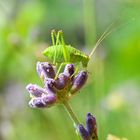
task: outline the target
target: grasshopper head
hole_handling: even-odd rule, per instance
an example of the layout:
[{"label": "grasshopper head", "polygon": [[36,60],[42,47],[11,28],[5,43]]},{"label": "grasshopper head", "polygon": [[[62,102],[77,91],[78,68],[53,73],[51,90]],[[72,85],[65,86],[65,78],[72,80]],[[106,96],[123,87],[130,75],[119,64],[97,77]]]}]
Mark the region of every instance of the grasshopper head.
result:
[{"label": "grasshopper head", "polygon": [[82,60],[82,63],[83,67],[87,68],[86,67],[88,66],[89,58],[88,56],[86,57]]}]

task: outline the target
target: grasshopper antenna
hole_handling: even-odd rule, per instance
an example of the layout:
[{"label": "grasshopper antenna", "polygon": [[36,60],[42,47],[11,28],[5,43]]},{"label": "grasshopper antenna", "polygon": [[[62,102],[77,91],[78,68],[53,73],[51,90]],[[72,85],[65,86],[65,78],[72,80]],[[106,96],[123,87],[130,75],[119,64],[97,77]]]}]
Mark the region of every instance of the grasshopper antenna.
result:
[{"label": "grasshopper antenna", "polygon": [[[96,49],[101,43],[113,30],[112,27],[115,26],[113,25],[117,23],[116,20],[114,21],[113,21],[103,33],[96,43],[93,49],[89,55],[89,58],[91,58],[91,57],[94,53]],[[117,18],[118,21],[119,18],[121,17]]]}]

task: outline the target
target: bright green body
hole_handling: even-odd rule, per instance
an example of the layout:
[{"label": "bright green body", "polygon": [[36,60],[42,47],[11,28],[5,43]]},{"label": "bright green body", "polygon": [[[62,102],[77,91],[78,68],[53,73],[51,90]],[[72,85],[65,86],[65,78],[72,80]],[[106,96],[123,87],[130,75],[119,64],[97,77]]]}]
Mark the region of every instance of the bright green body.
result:
[{"label": "bright green body", "polygon": [[[89,61],[89,56],[80,51],[81,50],[76,49],[73,47],[69,45],[54,45],[56,46],[51,46],[45,49],[43,53],[49,60],[53,62],[55,57],[55,63],[63,63],[61,62],[68,63],[77,63],[81,62],[83,66],[83,67],[87,67],[87,65]],[[65,55],[66,54],[68,55]]]}]

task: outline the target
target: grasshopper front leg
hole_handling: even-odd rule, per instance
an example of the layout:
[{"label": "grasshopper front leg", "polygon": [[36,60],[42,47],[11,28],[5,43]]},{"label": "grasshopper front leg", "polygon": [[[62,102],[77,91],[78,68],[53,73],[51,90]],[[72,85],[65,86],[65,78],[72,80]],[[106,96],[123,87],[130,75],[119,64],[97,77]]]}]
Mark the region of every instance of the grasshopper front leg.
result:
[{"label": "grasshopper front leg", "polygon": [[[58,47],[56,46],[59,45],[60,41],[60,33],[62,32],[58,31],[57,35],[56,33],[55,29],[54,31],[53,29],[51,33],[53,46],[54,46]],[[57,52],[55,48],[56,47],[54,47],[55,51],[53,60],[53,64],[56,64],[56,58]]]},{"label": "grasshopper front leg", "polygon": [[69,49],[66,45],[64,39],[63,33],[64,32],[60,31],[60,38],[63,51],[63,55],[65,60],[65,62],[69,62],[70,60],[69,50],[67,49]]}]

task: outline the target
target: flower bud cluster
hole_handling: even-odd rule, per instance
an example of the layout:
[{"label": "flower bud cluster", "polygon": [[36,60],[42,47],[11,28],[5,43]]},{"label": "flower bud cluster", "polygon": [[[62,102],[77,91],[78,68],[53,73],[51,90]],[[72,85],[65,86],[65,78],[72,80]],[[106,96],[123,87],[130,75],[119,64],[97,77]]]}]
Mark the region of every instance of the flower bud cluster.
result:
[{"label": "flower bud cluster", "polygon": [[49,63],[47,62],[37,62],[37,67],[36,65],[37,72],[40,78],[43,79],[44,83],[44,87],[43,88],[35,84],[28,84],[26,88],[30,94],[31,98],[29,104],[31,107],[35,107],[40,108],[53,106],[54,104],[63,102],[63,101],[67,100],[73,95],[81,89],[84,85],[85,84],[88,77],[87,71],[81,70],[76,76],[75,73],[75,68],[73,64],[67,64],[64,69],[63,72],[57,75],[55,71],[57,70]]},{"label": "flower bud cluster", "polygon": [[94,140],[98,140],[97,129],[96,118],[90,113],[88,113],[86,119],[86,128],[84,128],[84,126],[82,124],[78,125],[78,130],[83,140],[92,140],[90,139]]}]

